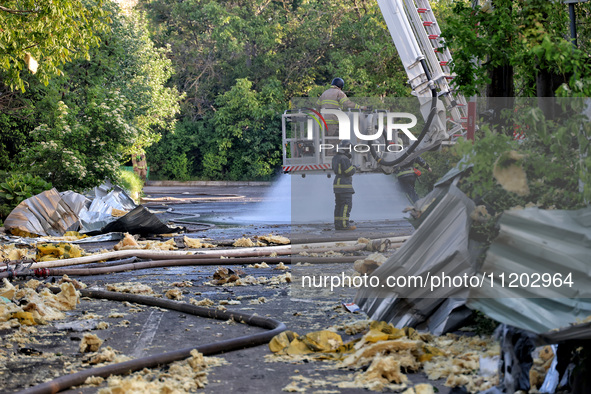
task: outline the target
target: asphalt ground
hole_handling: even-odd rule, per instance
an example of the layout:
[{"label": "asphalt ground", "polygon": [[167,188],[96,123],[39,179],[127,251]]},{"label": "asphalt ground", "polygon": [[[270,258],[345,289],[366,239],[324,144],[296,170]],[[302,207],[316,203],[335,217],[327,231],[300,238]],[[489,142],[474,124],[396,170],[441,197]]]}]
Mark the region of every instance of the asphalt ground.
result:
[{"label": "asphalt ground", "polygon": [[[13,392],[89,366],[83,362],[87,357],[79,352],[79,345],[84,333],[92,332],[104,340],[102,347],[109,346],[121,353],[134,358],[166,352],[178,348],[209,343],[262,331],[244,324],[212,320],[158,308],[124,304],[114,301],[82,299],[81,304],[59,323],[110,323],[106,331],[93,328],[76,331],[56,328],[54,324],[36,327],[36,332],[26,334],[19,344],[7,339],[15,333],[5,329],[0,335],[7,360],[0,368],[0,392]],[[176,237],[202,238],[217,241],[271,234],[318,240],[405,235],[412,234],[412,228],[403,220],[359,221],[358,230],[351,232],[335,232],[329,223],[301,224],[294,227],[288,222],[275,223],[271,220],[260,221],[236,219],[257,211],[275,197],[269,195],[270,186],[228,185],[227,186],[159,187],[147,186],[145,204],[164,221],[183,219],[177,225],[186,227],[187,233]],[[183,292],[181,301],[211,299],[214,307],[272,317],[285,323],[289,330],[302,334],[368,318],[363,312],[349,313],[341,303],[353,301],[355,289],[347,287],[313,296],[293,292],[291,283],[263,284],[243,286],[217,286],[209,284],[219,264],[215,266],[157,268],[76,278],[93,288],[102,289],[109,283],[133,282],[150,286],[158,297],[174,287]],[[329,393],[366,393],[366,389],[346,389],[335,386],[340,381],[350,381],[353,371],[335,369],[328,362],[269,362],[270,351],[266,345],[222,354],[227,364],[213,368],[209,373],[209,382],[200,393],[281,393],[283,388],[291,382],[296,382],[308,392]],[[242,276],[271,277],[283,274],[281,269],[230,266],[243,271]],[[323,264],[323,272],[353,274],[352,264]],[[90,251],[111,248],[114,242],[85,244],[84,248]],[[408,374],[412,384],[427,382],[425,374]],[[95,393],[98,387],[78,387],[67,392]],[[430,382],[442,393],[450,392],[442,381]],[[185,287],[175,287],[174,282],[191,283]],[[353,337],[339,331],[345,341]],[[291,269],[295,269],[295,262],[286,257],[286,263],[293,263]],[[361,257],[368,252],[356,252]]]}]

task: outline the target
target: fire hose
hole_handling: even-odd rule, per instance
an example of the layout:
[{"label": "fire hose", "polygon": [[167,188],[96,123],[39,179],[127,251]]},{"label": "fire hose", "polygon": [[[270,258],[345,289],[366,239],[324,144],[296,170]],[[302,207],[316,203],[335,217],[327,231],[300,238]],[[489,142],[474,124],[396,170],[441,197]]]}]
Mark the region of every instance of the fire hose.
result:
[{"label": "fire hose", "polygon": [[[219,259],[204,259],[192,260],[188,259],[170,260],[159,260],[139,262],[111,264],[97,267],[70,268],[38,268],[30,270],[14,271],[6,271],[0,273],[0,279],[5,278],[24,277],[33,276],[37,277],[60,276],[66,275],[74,277],[77,276],[86,276],[99,275],[136,270],[155,268],[160,268],[178,266],[202,266],[221,265],[219,266],[265,263],[277,264],[281,262],[288,263],[290,262],[284,258],[271,258],[248,257],[244,258]],[[345,263],[351,263],[360,259],[360,256],[342,256],[326,258],[308,257],[298,258],[298,262],[320,264]]]},{"label": "fire hose", "polygon": [[196,316],[224,320],[233,319],[255,327],[268,329],[268,331],[198,346],[193,346],[119,363],[81,371],[55,379],[21,391],[20,394],[36,394],[55,393],[84,383],[88,377],[94,376],[107,377],[113,375],[119,375],[147,368],[153,368],[188,358],[194,349],[206,356],[252,347],[267,343],[275,336],[286,329],[285,324],[272,318],[238,312],[223,311],[201,307],[169,300],[123,293],[84,289],[79,291],[83,297],[118,301],[124,301],[169,309]]},{"label": "fire hose", "polygon": [[[259,257],[275,255],[292,255],[303,251],[308,252],[321,253],[332,251],[337,247],[339,252],[350,252],[365,249],[367,244],[360,244],[354,241],[346,241],[341,243],[329,242],[294,246],[290,245],[282,246],[274,246],[254,248],[243,248],[235,250],[216,250],[199,252],[196,254],[187,254],[187,252],[171,251],[137,250],[138,249],[109,252],[101,254],[60,260],[55,260],[43,262],[34,262],[29,268],[33,269],[50,268],[83,264],[116,258],[125,258],[132,257],[150,259],[154,260],[187,259],[195,260],[216,258],[217,260],[221,260],[221,257]],[[386,247],[392,243],[398,245],[410,237],[395,237],[375,240],[372,241],[370,250],[380,251],[380,245],[387,243]],[[0,272],[0,278],[5,277],[6,272]],[[12,265],[19,263],[16,260],[7,264]],[[218,261],[221,264],[226,264],[222,261]]]}]

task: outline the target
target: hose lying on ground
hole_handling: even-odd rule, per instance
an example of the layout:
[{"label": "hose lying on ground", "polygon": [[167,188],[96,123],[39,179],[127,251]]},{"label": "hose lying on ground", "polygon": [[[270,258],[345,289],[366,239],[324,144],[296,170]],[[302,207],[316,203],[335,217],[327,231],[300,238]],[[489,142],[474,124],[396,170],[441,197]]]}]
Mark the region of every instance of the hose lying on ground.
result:
[{"label": "hose lying on ground", "polygon": [[[30,269],[61,267],[88,263],[115,258],[120,258],[133,257],[156,260],[171,259],[193,259],[229,257],[251,257],[277,255],[289,255],[303,251],[317,253],[321,253],[332,251],[337,247],[339,252],[347,252],[365,249],[365,244],[360,244],[355,241],[346,241],[344,242],[331,242],[301,245],[297,245],[296,250],[292,250],[292,245],[256,247],[233,249],[200,251],[196,252],[178,251],[163,251],[134,249],[110,252],[82,257],[33,263]],[[384,242],[389,239],[391,242],[400,243],[411,237],[407,236],[405,237],[399,237],[387,238],[383,240],[373,240],[376,242]]]},{"label": "hose lying on ground", "polygon": [[[276,264],[281,262],[286,263],[290,262],[284,258],[272,258],[249,257],[245,258],[219,259],[177,260],[159,260],[139,262],[111,264],[97,267],[65,268],[45,268],[15,272],[7,271],[0,273],[0,279],[5,278],[23,277],[34,276],[38,277],[59,276],[67,275],[71,277],[99,275],[142,269],[170,267],[177,266],[205,266],[218,265],[222,266],[252,264],[266,262],[264,263]],[[296,259],[298,262],[319,264],[352,263],[360,258],[360,256],[343,256],[339,257],[305,257]]]},{"label": "hose lying on ground", "polygon": [[272,318],[238,312],[223,311],[201,307],[169,300],[123,293],[84,289],[79,291],[83,297],[120,301],[124,301],[169,309],[197,316],[225,320],[233,319],[252,326],[268,329],[268,331],[198,346],[193,346],[119,363],[81,371],[55,379],[21,391],[20,394],[30,394],[55,393],[84,383],[89,376],[100,376],[105,378],[111,375],[119,375],[147,368],[157,367],[190,357],[190,352],[195,349],[206,356],[256,346],[267,343],[275,336],[286,329],[285,324]]}]

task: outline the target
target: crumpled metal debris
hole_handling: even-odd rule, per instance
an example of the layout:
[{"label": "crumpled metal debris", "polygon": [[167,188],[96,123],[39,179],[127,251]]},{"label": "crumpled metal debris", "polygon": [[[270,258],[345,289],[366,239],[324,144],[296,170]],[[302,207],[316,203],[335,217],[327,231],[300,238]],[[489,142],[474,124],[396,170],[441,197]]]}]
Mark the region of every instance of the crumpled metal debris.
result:
[{"label": "crumpled metal debris", "polygon": [[[544,335],[549,341],[591,337],[588,324],[575,324],[591,315],[591,211],[591,207],[578,210],[545,210],[534,208],[506,211],[500,219],[500,233],[489,249],[479,274],[485,280],[482,288],[472,288],[468,307],[479,310],[496,321]],[[540,276],[534,287],[523,285],[536,280],[536,274]],[[499,280],[500,274],[505,276],[505,286],[501,287]],[[490,280],[491,276],[495,278],[496,286],[491,287]]]},{"label": "crumpled metal debris", "polygon": [[[55,189],[43,192],[22,202],[10,213],[4,224],[7,232],[18,236],[29,237],[62,236],[68,231],[78,231],[82,234],[96,235],[113,232],[118,233],[127,232],[140,235],[174,233],[183,230],[179,227],[171,227],[162,222],[158,217],[142,206],[136,204],[120,187],[111,185],[104,185],[95,189],[89,194],[92,200],[83,195],[70,191],[60,193]],[[79,242],[92,242],[88,240]]]},{"label": "crumpled metal debris", "polygon": [[[371,274],[385,282],[387,277],[401,277],[420,276],[424,278],[443,272],[448,275],[461,276],[465,274],[472,275],[475,271],[476,252],[468,237],[471,221],[470,216],[475,207],[474,203],[454,185],[443,186],[437,188],[418,203],[428,206],[429,213],[421,217],[421,224],[411,238],[391,257]],[[468,290],[439,286],[434,288],[414,286],[392,288],[384,287],[360,288],[354,301],[374,320],[382,320],[392,323],[397,327],[416,327],[422,325],[438,336],[455,328],[465,320],[469,313],[463,306],[468,295]]]},{"label": "crumpled metal debris", "polygon": [[23,201],[9,214],[4,223],[6,230],[14,235],[33,236],[60,236],[69,231],[75,231],[79,228],[78,213],[74,210],[80,206],[81,199],[74,195],[73,192],[67,193],[65,198],[54,188],[27,199]]},{"label": "crumpled metal debris", "polygon": [[99,187],[95,187],[89,195],[92,196],[92,202],[88,208],[81,211],[79,215],[81,227],[81,233],[88,233],[107,232],[102,229],[110,223],[118,220],[118,216],[113,216],[113,210],[129,212],[136,208],[137,204],[127,195],[123,189],[117,186],[111,186],[112,190],[108,190],[106,184]]}]

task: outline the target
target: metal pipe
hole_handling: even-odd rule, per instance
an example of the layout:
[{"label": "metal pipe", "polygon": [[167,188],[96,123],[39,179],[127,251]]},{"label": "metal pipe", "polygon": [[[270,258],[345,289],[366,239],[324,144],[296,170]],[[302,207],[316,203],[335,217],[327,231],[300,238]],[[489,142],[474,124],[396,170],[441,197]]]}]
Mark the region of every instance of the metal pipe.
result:
[{"label": "metal pipe", "polygon": [[577,45],[577,36],[576,21],[575,4],[573,3],[569,3],[568,6],[569,6],[570,28],[571,41],[576,49]]},{"label": "metal pipe", "polygon": [[80,291],[82,296],[100,299],[107,299],[115,301],[124,301],[169,309],[197,316],[225,320],[233,319],[252,326],[268,329],[268,331],[204,345],[187,347],[169,352],[154,355],[124,362],[81,371],[55,379],[21,391],[20,394],[35,394],[56,393],[74,386],[83,384],[89,376],[100,376],[106,378],[112,375],[118,375],[128,373],[146,368],[152,368],[190,357],[190,352],[195,349],[206,356],[242,349],[268,343],[273,337],[286,329],[285,324],[275,319],[238,312],[223,311],[201,307],[169,300],[123,293],[82,289]]},{"label": "metal pipe", "polygon": [[[184,259],[162,260],[157,260],[134,263],[127,262],[130,260],[135,260],[135,258],[113,262],[100,264],[93,264],[91,268],[86,266],[77,268],[70,267],[66,268],[48,268],[40,269],[36,272],[25,271],[21,272],[0,272],[0,279],[16,277],[26,277],[34,275],[39,277],[58,276],[68,275],[69,276],[87,276],[98,275],[135,270],[179,266],[200,266],[221,265],[219,266],[252,264],[265,262],[271,264],[277,264],[281,262],[288,264],[296,262],[315,264],[328,264],[351,263],[363,258],[363,256],[316,257],[293,255],[289,257],[241,257],[225,259],[215,258]],[[395,243],[387,245],[393,247],[400,247],[403,243]],[[314,250],[308,250],[306,251],[317,252]]]}]

